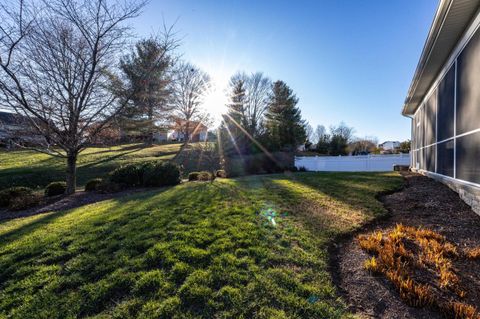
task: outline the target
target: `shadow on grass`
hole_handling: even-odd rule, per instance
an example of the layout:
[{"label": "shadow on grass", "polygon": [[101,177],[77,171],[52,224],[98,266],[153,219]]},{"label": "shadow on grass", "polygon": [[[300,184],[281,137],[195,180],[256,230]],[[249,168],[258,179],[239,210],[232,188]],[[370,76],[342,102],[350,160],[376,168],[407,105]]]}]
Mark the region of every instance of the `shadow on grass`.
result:
[{"label": "shadow on grass", "polygon": [[[83,207],[97,204],[108,201],[112,201],[114,204],[113,210],[120,207],[124,208],[128,206],[130,202],[135,202],[139,200],[148,201],[148,198],[158,195],[171,188],[169,186],[164,188],[152,189],[141,193],[131,194],[121,197],[117,197],[108,199],[104,199],[97,202],[87,204],[66,210],[43,213],[38,218],[38,215],[29,216],[24,218],[35,218],[30,222],[22,225],[0,235],[0,243],[4,244],[8,244],[9,241],[17,240],[26,234],[30,234],[40,227],[45,226],[56,221],[56,220],[60,218],[76,212],[76,210],[82,209]],[[0,225],[16,220],[8,219],[9,220],[0,221]],[[137,206],[137,204],[132,204],[132,208]],[[93,205],[92,209],[95,209]]]},{"label": "shadow on grass", "polygon": [[315,234],[324,234],[328,236],[348,232],[387,212],[382,203],[376,199],[379,194],[396,189],[402,185],[402,177],[380,173],[311,173],[281,174],[239,178],[236,182],[246,189],[254,190],[263,188],[263,198],[268,201],[277,203],[282,210],[287,211],[303,225]]}]

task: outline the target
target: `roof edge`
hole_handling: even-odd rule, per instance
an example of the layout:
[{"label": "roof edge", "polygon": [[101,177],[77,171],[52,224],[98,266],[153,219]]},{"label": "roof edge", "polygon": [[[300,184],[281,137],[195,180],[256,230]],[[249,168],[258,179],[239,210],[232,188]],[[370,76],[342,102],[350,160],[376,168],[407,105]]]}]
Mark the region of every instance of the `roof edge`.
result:
[{"label": "roof edge", "polygon": [[414,92],[423,73],[425,67],[430,57],[430,55],[434,47],[435,43],[442,28],[443,23],[446,17],[453,2],[453,0],[441,0],[437,9],[420,57],[419,61],[416,68],[413,79],[410,85],[407,96],[404,102],[402,109],[402,115],[407,116],[411,115],[415,112],[408,112],[407,108],[408,108],[411,99]]}]

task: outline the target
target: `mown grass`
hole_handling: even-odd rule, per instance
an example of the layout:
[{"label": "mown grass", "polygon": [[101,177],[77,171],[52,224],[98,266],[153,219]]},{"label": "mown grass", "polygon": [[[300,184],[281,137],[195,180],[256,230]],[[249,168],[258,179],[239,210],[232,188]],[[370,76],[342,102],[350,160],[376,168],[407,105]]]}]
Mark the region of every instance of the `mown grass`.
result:
[{"label": "mown grass", "polygon": [[[180,151],[181,144],[174,144],[156,145],[148,147],[143,144],[124,144],[124,145],[108,147],[95,147],[89,148],[80,153],[78,160],[78,185],[82,186],[89,180],[93,178],[105,176],[108,172],[123,164],[139,161],[160,160],[167,160],[173,158]],[[43,187],[53,181],[65,180],[65,173],[66,165],[65,160],[45,154],[36,152],[31,150],[18,150],[12,151],[0,150],[0,189],[14,186]]]},{"label": "mown grass", "polygon": [[[236,179],[221,179],[214,182],[191,182],[161,191],[152,191],[98,203],[63,212],[52,213],[0,223],[0,318],[60,318],[75,317],[120,318],[337,318],[349,316],[342,301],[338,298],[327,269],[327,246],[334,236],[344,233],[385,212],[383,206],[374,198],[379,192],[391,190],[401,185],[401,177],[393,173],[350,174],[346,173],[298,173],[289,175],[252,176]],[[276,227],[262,213],[266,211],[275,213]]]}]

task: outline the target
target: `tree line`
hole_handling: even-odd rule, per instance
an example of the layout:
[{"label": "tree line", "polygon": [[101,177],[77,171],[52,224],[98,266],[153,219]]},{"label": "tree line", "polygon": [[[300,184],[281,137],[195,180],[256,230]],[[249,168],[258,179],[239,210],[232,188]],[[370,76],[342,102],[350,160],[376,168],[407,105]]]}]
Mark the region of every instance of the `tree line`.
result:
[{"label": "tree line", "polygon": [[[34,134],[42,137],[34,149],[66,160],[67,194],[75,192],[77,159],[80,152],[97,141],[100,136],[113,139],[120,129],[126,136],[141,136],[147,143],[153,143],[155,133],[175,122],[183,135],[186,144],[202,123],[209,127],[211,118],[204,106],[204,99],[212,85],[209,75],[196,66],[182,59],[178,51],[181,44],[173,28],[164,25],[160,32],[138,41],[131,47],[131,28],[127,21],[139,16],[147,1],[142,0],[126,0],[119,2],[108,2],[104,0],[49,0],[27,1],[18,0],[0,4],[0,106],[6,107],[27,119]],[[260,72],[250,74],[239,72],[231,77],[229,85],[229,103],[221,125],[217,132],[217,147],[223,158],[246,157],[257,154],[266,154],[269,161],[275,162],[274,153],[293,154],[299,145],[315,143],[315,150],[322,154],[345,155],[352,140],[353,129],[343,124],[330,128],[328,135],[321,126],[314,131],[302,117],[298,104],[299,100],[291,88],[282,80],[273,81]]]},{"label": "tree line", "polygon": [[[101,134],[113,137],[115,130],[120,127],[124,133],[144,136],[151,143],[158,127],[176,121],[180,123],[186,142],[197,128],[191,126],[210,122],[209,115],[203,107],[203,100],[211,85],[210,77],[196,66],[181,60],[177,50],[180,45],[173,28],[164,26],[162,32],[137,42],[133,48],[127,52],[131,38],[131,29],[127,22],[140,14],[147,1],[139,0],[127,0],[117,3],[100,0],[85,1],[69,0],[41,0],[37,1],[13,1],[0,5],[0,104],[27,118],[34,134],[42,136],[42,141],[35,145],[35,150],[66,159],[67,194],[74,193],[76,185],[76,169],[78,154],[96,141]],[[238,139],[238,147],[244,151],[251,150],[252,141],[268,141],[271,148],[292,148],[305,137],[303,123],[295,106],[298,100],[284,82],[273,83],[259,72],[250,76],[240,73],[231,78],[232,92],[236,92],[229,107],[229,120],[236,121],[238,125],[229,128],[231,135]],[[285,123],[295,123],[292,130],[287,132]],[[238,135],[237,129],[243,130],[250,139]],[[288,109],[279,107],[284,102],[288,104]]]},{"label": "tree line", "polygon": [[249,75],[242,73],[235,74],[230,80],[229,91],[230,102],[227,106],[227,112],[223,116],[223,121],[219,133],[225,155],[246,155],[263,151],[275,152],[279,151],[294,152],[298,146],[306,142],[306,122],[302,119],[300,110],[297,106],[299,100],[288,85],[284,81],[278,80],[273,82],[260,71]]}]

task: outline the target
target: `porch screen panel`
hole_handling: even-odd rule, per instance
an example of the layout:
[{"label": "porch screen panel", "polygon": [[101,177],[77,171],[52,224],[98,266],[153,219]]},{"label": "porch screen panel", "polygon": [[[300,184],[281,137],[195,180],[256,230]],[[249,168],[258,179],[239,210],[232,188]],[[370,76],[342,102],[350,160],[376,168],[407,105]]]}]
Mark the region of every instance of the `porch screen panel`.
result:
[{"label": "porch screen panel", "polygon": [[437,122],[438,132],[437,141],[441,141],[453,137],[454,133],[454,101],[455,79],[455,65],[453,65],[440,83],[438,87],[438,104],[437,102],[438,110],[438,115]]},{"label": "porch screen panel", "polygon": [[424,131],[425,136],[424,141],[424,145],[430,145],[436,142],[436,116],[437,106],[436,108],[437,100],[437,91],[435,90],[428,99],[424,106],[424,124],[425,122]]},{"label": "porch screen panel", "polygon": [[425,170],[425,149],[423,148],[418,151],[418,155],[419,159],[418,158],[419,165],[419,169]]},{"label": "porch screen panel", "polygon": [[461,134],[480,128],[480,31],[477,30],[476,32],[457,59],[457,130],[456,135]]},{"label": "porch screen panel", "polygon": [[425,162],[425,170],[429,171],[430,172],[435,172],[435,145],[431,145],[433,146],[426,147],[424,150]]},{"label": "porch screen panel", "polygon": [[479,163],[480,159],[480,132],[475,133],[467,135],[457,138],[456,151],[456,177],[463,180],[476,183],[480,183],[480,167]]},{"label": "porch screen panel", "polygon": [[454,140],[450,140],[445,142],[437,144],[437,173],[447,176],[452,177],[454,176]]},{"label": "porch screen panel", "polygon": [[413,129],[414,133],[413,135],[414,141],[414,149],[419,149],[421,146],[421,142],[419,133],[420,131],[420,111],[419,111],[415,114],[414,119]]},{"label": "porch screen panel", "polygon": [[416,121],[415,122],[415,130],[416,148],[418,149],[424,146],[424,125],[425,127],[424,118],[424,107],[423,104],[417,112],[415,116]]}]

